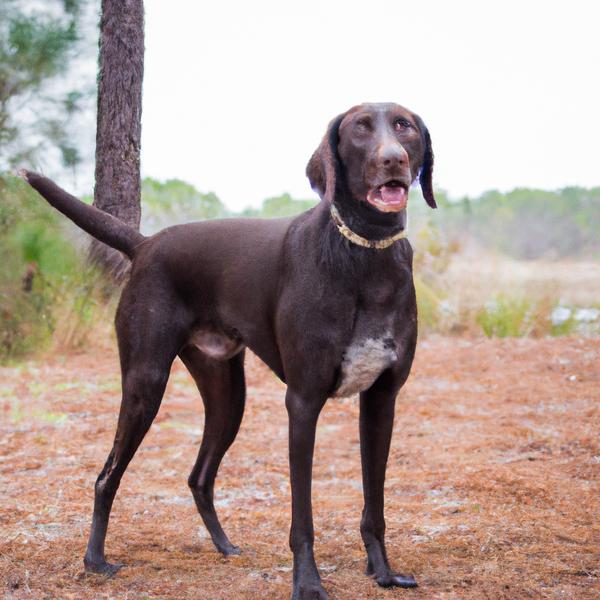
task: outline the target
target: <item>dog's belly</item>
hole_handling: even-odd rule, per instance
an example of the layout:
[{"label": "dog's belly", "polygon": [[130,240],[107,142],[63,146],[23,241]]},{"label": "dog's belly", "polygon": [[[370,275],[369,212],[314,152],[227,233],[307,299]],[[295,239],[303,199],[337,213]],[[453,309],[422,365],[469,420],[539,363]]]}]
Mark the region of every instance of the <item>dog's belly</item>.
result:
[{"label": "dog's belly", "polygon": [[385,369],[398,359],[397,349],[394,340],[388,335],[382,335],[377,337],[364,338],[360,340],[353,340],[346,350],[342,361],[340,374],[339,383],[333,395],[335,397],[347,397],[368,389]]}]

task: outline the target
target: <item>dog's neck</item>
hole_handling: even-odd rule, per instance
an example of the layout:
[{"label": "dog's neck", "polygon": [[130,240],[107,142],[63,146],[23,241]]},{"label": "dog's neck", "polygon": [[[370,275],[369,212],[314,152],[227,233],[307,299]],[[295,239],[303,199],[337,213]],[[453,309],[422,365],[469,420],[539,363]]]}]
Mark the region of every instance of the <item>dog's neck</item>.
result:
[{"label": "dog's neck", "polygon": [[[324,269],[323,274],[331,276],[334,280],[343,280],[347,282],[355,282],[365,279],[376,278],[400,262],[411,263],[411,249],[406,239],[400,239],[390,245],[385,249],[375,249],[358,245],[340,232],[331,215],[331,205],[328,200],[323,201],[302,219],[300,228],[308,227],[301,236],[313,248],[317,248],[318,264]],[[352,226],[354,232],[367,240],[380,240],[387,239],[403,231],[399,225],[382,224],[365,222],[360,216],[345,210],[344,214]]]},{"label": "dog's neck", "polygon": [[[332,214],[333,219],[339,230],[340,226],[335,217],[339,214],[339,221],[358,237],[373,243],[375,248],[377,243],[382,241],[401,238],[406,226],[406,209],[396,213],[382,213],[364,203],[348,198],[334,200]],[[353,241],[351,237],[348,238]]]},{"label": "dog's neck", "polygon": [[330,208],[331,217],[341,235],[354,244],[362,247],[380,250],[388,248],[397,241],[406,236],[402,228],[398,233],[386,238],[374,240],[370,240],[359,235],[350,228],[343,220],[335,204],[332,204]]}]

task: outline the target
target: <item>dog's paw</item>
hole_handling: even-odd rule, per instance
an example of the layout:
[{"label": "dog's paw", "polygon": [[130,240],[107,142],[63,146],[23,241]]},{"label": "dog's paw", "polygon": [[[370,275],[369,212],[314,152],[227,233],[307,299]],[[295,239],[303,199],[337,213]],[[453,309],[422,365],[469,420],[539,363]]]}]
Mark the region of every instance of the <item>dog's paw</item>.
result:
[{"label": "dog's paw", "polygon": [[218,551],[226,557],[240,555],[242,550],[238,547],[228,542],[225,544],[219,544],[217,547]]},{"label": "dog's paw", "polygon": [[300,585],[295,586],[292,595],[292,600],[328,600],[328,595],[320,584],[304,585]]},{"label": "dog's paw", "polygon": [[124,567],[124,563],[118,563],[112,564],[105,561],[101,562],[89,562],[84,560],[85,572],[103,575],[107,577],[114,577],[119,570]]}]

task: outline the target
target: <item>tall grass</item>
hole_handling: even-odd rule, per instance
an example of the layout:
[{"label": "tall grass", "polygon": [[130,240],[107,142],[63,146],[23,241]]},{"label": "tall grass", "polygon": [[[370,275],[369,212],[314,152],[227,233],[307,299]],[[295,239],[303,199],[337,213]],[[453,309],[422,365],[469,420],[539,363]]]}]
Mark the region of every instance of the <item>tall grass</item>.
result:
[{"label": "tall grass", "polygon": [[85,258],[86,253],[73,228],[24,183],[12,177],[1,177],[0,182],[0,254],[3,258],[0,273],[0,361],[7,361],[51,348],[74,349],[82,347],[99,324],[102,329],[113,310],[110,298],[105,298],[103,281],[99,273],[87,265]]}]

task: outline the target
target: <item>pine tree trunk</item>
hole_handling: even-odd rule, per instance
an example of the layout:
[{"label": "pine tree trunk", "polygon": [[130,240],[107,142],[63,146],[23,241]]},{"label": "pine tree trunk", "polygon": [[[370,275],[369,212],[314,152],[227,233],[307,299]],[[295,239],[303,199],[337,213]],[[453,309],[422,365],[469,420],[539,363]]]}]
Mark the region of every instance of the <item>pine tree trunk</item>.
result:
[{"label": "pine tree trunk", "polygon": [[[100,30],[98,93],[94,205],[138,229],[141,215],[140,196],[140,163],[142,88],[144,53],[144,19],[143,0],[102,0],[102,10]],[[129,268],[129,261],[118,252],[99,242],[93,241],[90,253],[91,259],[100,265],[118,282],[123,279]]]}]

